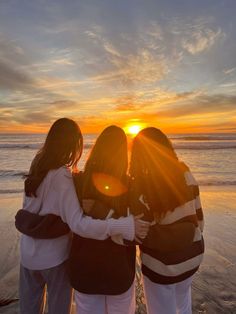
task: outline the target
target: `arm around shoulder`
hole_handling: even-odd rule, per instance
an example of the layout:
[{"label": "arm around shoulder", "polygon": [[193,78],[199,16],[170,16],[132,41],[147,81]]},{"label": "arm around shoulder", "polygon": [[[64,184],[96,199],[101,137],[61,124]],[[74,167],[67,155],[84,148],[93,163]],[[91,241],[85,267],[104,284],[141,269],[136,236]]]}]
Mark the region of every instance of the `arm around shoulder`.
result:
[{"label": "arm around shoulder", "polygon": [[60,215],[63,221],[67,223],[72,231],[80,236],[94,239],[103,240],[113,235],[122,235],[126,239],[133,240],[134,236],[134,220],[132,216],[123,218],[115,219],[101,220],[92,218],[84,215],[78,200],[73,181],[71,174],[67,172],[63,174],[57,180],[54,185],[54,189],[57,197],[57,203]]}]

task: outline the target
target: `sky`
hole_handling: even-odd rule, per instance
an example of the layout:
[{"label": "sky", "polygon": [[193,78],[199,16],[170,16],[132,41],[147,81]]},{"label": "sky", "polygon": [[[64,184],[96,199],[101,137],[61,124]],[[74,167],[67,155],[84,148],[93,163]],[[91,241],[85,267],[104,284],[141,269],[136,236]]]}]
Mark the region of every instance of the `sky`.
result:
[{"label": "sky", "polygon": [[68,117],[77,121],[83,132],[96,133],[112,123],[123,127],[133,124],[158,127],[168,133],[236,132],[236,0],[177,0],[173,1],[143,0],[47,0],[29,1],[19,0],[0,0],[0,132],[46,132],[51,124],[60,117]]}]

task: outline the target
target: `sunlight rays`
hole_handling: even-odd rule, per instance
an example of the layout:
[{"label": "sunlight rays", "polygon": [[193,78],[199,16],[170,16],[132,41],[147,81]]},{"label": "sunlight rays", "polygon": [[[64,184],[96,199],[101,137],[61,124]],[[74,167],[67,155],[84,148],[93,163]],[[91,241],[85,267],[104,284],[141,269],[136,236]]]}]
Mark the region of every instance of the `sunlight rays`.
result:
[{"label": "sunlight rays", "polygon": [[[144,142],[143,143],[142,148],[143,146],[144,152],[142,153],[146,154],[147,158],[150,162],[149,165],[152,164],[157,168],[160,174],[164,179],[166,183],[172,191],[175,196],[180,200],[182,201],[183,200],[183,196],[181,192],[178,187],[172,182],[171,177],[171,169],[176,168],[176,169],[181,168],[182,172],[185,166],[181,162],[180,164],[179,160],[174,158],[174,156],[171,156],[169,149],[168,149],[162,145],[157,143],[151,139],[147,138],[144,136],[140,136],[140,141]],[[159,163],[160,159],[163,159],[161,163]],[[158,215],[156,218],[158,221]],[[158,156],[159,154],[159,158],[157,158]],[[181,182],[180,185],[181,187]]]}]

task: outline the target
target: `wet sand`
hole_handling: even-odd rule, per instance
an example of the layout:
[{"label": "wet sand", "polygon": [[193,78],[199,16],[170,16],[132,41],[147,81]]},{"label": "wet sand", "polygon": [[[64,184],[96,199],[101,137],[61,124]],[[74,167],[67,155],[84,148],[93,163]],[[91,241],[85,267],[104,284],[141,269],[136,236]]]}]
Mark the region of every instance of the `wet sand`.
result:
[{"label": "wet sand", "polygon": [[193,284],[193,303],[194,313],[236,313],[236,227],[236,189],[233,187],[226,189],[211,187],[202,190],[202,203],[205,214],[205,229],[204,233],[206,249],[204,260],[199,271],[195,276]]},{"label": "wet sand", "polygon": [[[194,279],[192,292],[193,304],[193,313],[207,313],[211,314],[222,313],[236,313],[236,227],[236,189],[233,185],[232,187],[207,187],[201,188],[201,196],[205,217],[205,229],[204,234],[206,249],[204,261]],[[9,195],[0,198],[0,244],[1,248],[0,261],[0,301],[5,300],[13,300],[18,298],[19,239],[19,235],[14,226],[14,217],[16,209],[20,208],[21,200],[19,195]],[[138,271],[137,276],[138,281],[137,290],[137,313],[146,313],[145,306],[145,302],[140,285],[140,274]],[[0,313],[7,314],[13,314],[18,313],[18,302],[16,301],[6,306],[0,307]]]}]

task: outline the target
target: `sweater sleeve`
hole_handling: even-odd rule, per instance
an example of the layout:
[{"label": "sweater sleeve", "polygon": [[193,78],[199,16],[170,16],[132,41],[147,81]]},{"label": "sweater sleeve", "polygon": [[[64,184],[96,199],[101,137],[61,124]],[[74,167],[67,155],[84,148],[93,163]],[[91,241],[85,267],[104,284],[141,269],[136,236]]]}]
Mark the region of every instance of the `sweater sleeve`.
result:
[{"label": "sweater sleeve", "polygon": [[77,234],[83,237],[91,238],[99,240],[104,240],[110,236],[117,235],[122,235],[122,237],[129,240],[133,240],[134,236],[134,220],[132,216],[116,219],[111,218],[107,220],[94,219],[90,217],[83,215],[83,213],[78,200],[73,181],[70,171],[66,169],[57,175],[53,183],[53,188],[55,193],[55,197],[57,197],[57,205],[59,213],[63,221],[67,223],[72,231]]},{"label": "sweater sleeve", "polygon": [[166,252],[170,252],[182,250],[192,245],[194,239],[195,229],[195,225],[190,222],[180,222],[175,224],[167,225],[162,225],[156,224],[150,227],[149,232],[147,236],[142,243],[142,245],[150,249],[155,250]]}]

